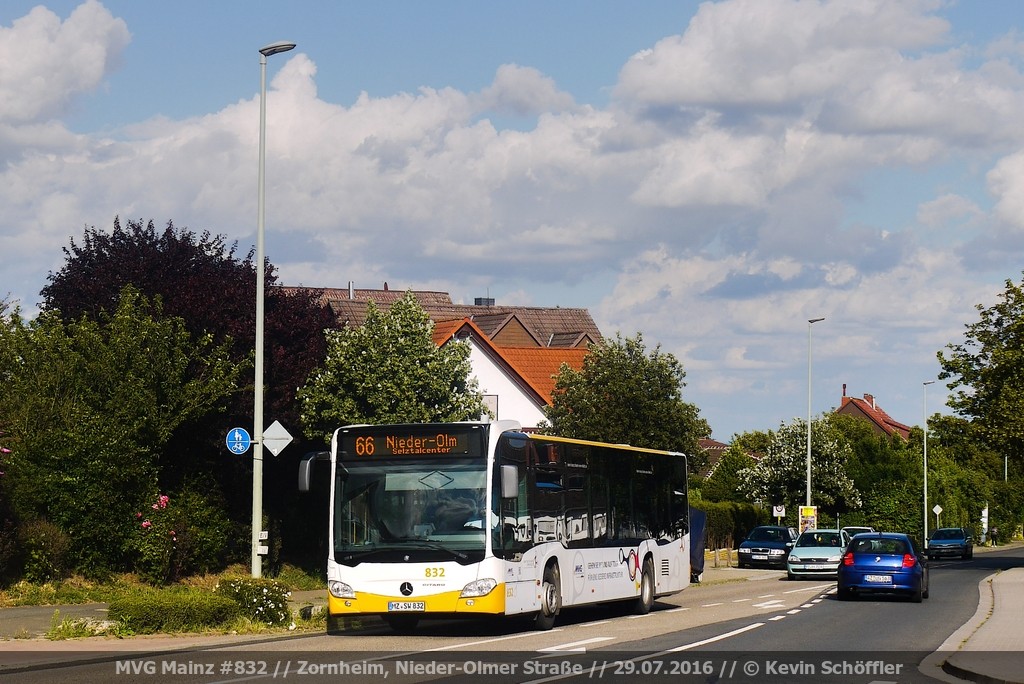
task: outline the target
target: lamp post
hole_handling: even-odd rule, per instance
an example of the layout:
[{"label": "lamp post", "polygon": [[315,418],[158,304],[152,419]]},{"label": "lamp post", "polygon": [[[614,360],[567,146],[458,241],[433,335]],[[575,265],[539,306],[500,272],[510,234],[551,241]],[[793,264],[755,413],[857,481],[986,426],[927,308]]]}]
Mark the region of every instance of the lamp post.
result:
[{"label": "lamp post", "polygon": [[807,423],[806,476],[806,506],[811,506],[812,499],[811,490],[812,473],[811,462],[811,377],[812,362],[811,341],[811,326],[817,322],[823,321],[824,317],[818,318],[808,319],[808,371],[807,375],[808,379],[807,392],[808,401]]},{"label": "lamp post", "polygon": [[924,549],[927,549],[928,543],[928,457],[927,453],[928,439],[928,413],[927,390],[928,386],[935,383],[935,380],[923,382],[923,411],[924,417],[923,458],[923,536],[922,545]]},{"label": "lamp post", "polygon": [[256,294],[254,406],[253,455],[253,480],[251,574],[255,579],[262,576],[262,566],[259,550],[262,521],[263,453],[264,334],[264,270],[265,167],[266,91],[266,65],[268,56],[291,50],[297,46],[289,42],[276,42],[260,49],[260,108],[258,174],[258,210],[256,248]]}]

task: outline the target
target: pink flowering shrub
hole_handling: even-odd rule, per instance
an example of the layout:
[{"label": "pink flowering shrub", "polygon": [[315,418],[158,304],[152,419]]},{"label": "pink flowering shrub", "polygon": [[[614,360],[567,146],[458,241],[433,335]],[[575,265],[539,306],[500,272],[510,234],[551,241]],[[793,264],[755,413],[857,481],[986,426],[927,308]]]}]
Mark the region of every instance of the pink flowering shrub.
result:
[{"label": "pink flowering shrub", "polygon": [[169,510],[170,500],[168,496],[160,494],[145,513],[140,511],[135,514],[137,529],[135,537],[138,555],[136,559],[136,568],[142,579],[156,585],[162,585],[174,579],[174,560],[177,537],[173,521],[173,511]]},{"label": "pink flowering shrub", "polygon": [[160,493],[146,506],[135,513],[133,522],[136,557],[135,568],[143,580],[158,586],[173,582],[190,574],[217,571],[225,566],[228,559],[231,525],[225,513],[222,502],[194,489],[187,489],[173,498]]}]

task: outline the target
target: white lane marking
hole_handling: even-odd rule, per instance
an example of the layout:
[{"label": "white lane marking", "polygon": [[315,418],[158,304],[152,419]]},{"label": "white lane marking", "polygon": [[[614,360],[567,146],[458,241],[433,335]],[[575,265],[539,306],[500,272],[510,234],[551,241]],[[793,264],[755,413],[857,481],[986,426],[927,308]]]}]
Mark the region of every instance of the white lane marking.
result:
[{"label": "white lane marking", "polygon": [[661,654],[657,654],[641,657],[647,659],[655,657],[659,655],[687,650],[726,639],[760,627],[765,625],[759,622],[713,637],[707,639],[666,650]]},{"label": "white lane marking", "polygon": [[794,609],[787,611],[787,614],[790,615],[797,614],[801,612],[801,609],[797,608],[798,609]]},{"label": "white lane marking", "polygon": [[579,652],[586,653],[585,645],[593,643],[605,641],[614,639],[612,637],[596,637],[588,639],[538,649],[538,652],[544,653],[559,652]]},{"label": "white lane marking", "polygon": [[[507,636],[455,644],[427,649],[413,653],[438,652],[451,650],[514,639],[532,636],[536,636],[536,632],[531,631]],[[555,628],[549,631],[548,634],[558,632],[563,630]]]},{"label": "white lane marking", "polygon": [[786,615],[778,615],[773,617],[769,618],[770,621],[776,621],[780,620],[785,619]]},{"label": "white lane marking", "polygon": [[775,600],[754,604],[753,603],[753,607],[766,610],[771,609],[780,608],[784,606],[783,601],[776,599]]},{"label": "white lane marking", "polygon": [[[759,622],[713,637],[656,653],[641,655],[623,662],[636,662],[663,657],[669,654],[693,648],[723,640],[763,626],[765,623]],[[522,684],[541,684],[579,676],[575,673],[560,675],[555,675],[545,678],[527,681]],[[591,677],[595,676],[595,672],[591,671]]]},{"label": "white lane marking", "polygon": [[717,602],[715,603],[704,604],[700,607],[708,608],[706,607],[713,607],[722,605],[722,603],[721,602]]},{"label": "white lane marking", "polygon": [[822,590],[832,585],[818,585],[814,586],[809,586],[805,588],[795,589],[790,590],[783,592],[786,594],[800,593],[807,592],[813,592]]},{"label": "white lane marking", "polygon": [[688,607],[679,607],[665,611],[667,613],[674,613],[678,612],[687,611],[691,608]]},{"label": "white lane marking", "polygon": [[749,598],[744,598],[740,599],[737,599],[733,601],[733,603],[737,603],[746,602],[752,600]]}]

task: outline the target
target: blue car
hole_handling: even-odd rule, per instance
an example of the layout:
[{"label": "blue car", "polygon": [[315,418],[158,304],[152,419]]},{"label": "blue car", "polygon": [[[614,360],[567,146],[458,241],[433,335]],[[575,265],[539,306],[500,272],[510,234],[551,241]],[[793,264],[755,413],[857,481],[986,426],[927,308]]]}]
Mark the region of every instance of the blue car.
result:
[{"label": "blue car", "polygon": [[841,600],[848,600],[856,596],[870,593],[903,594],[909,596],[911,600],[918,603],[929,596],[928,568],[922,556],[916,549],[908,536],[900,533],[874,533],[857,534],[852,538],[839,564],[837,576],[837,597]]},{"label": "blue car", "polygon": [[963,559],[973,559],[973,542],[970,534],[965,528],[941,528],[934,531],[928,542],[927,553],[929,559],[935,559],[942,556],[958,556]]}]

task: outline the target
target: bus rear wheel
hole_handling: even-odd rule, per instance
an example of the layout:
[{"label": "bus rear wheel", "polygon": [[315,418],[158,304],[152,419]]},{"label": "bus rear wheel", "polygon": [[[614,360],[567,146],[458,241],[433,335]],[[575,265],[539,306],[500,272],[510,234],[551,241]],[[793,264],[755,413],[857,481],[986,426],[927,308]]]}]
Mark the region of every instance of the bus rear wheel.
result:
[{"label": "bus rear wheel", "polygon": [[655,593],[653,564],[649,558],[644,561],[641,579],[640,593],[634,604],[634,613],[638,615],[645,615],[649,613],[653,606]]},{"label": "bus rear wheel", "polygon": [[552,564],[545,569],[542,583],[541,608],[535,617],[534,624],[536,629],[544,631],[549,630],[553,627],[555,619],[561,608],[560,577],[557,565]]}]

